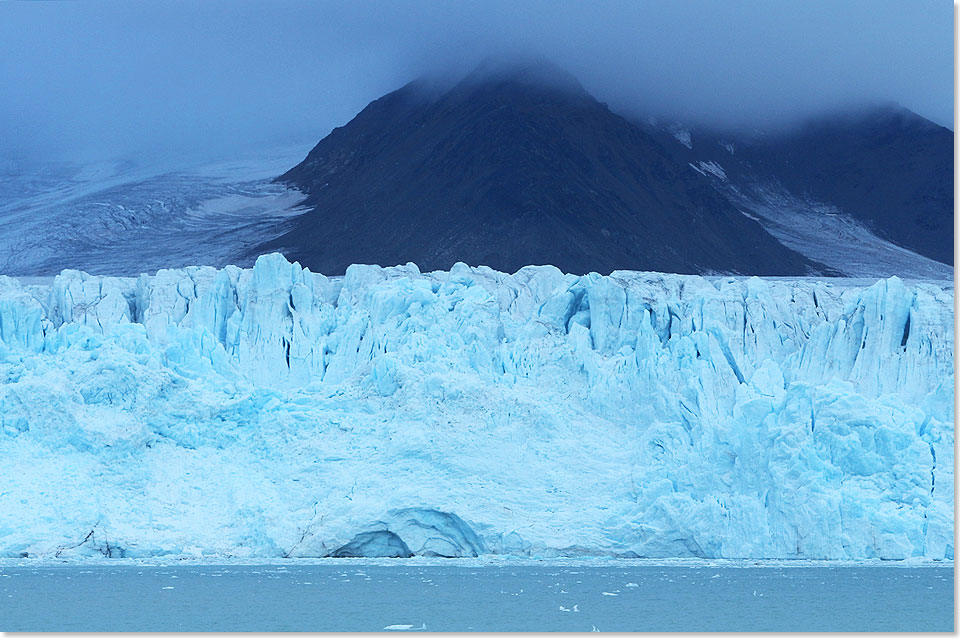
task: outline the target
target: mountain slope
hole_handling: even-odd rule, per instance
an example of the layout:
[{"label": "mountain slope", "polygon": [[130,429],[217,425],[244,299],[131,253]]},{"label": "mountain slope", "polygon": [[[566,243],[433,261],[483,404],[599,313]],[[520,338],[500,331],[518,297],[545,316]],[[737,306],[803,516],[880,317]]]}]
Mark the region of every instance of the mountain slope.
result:
[{"label": "mountain slope", "polygon": [[96,274],[129,275],[194,264],[215,265],[251,265],[255,258],[244,257],[257,244],[282,232],[283,222],[303,211],[295,207],[303,195],[272,182],[278,173],[304,154],[305,145],[260,149],[254,154],[201,162],[177,158],[167,161],[149,157],[81,164],[65,162],[7,163],[0,171],[0,274],[16,276],[53,276],[65,269],[79,269]]},{"label": "mountain slope", "polygon": [[278,249],[305,265],[328,274],[341,274],[350,263],[396,264],[413,261],[423,270],[448,268],[459,260],[512,272],[527,264],[551,264],[572,273],[626,269],[688,273],[721,272],[779,275],[815,273],[818,266],[779,243],[755,221],[742,214],[712,187],[709,179],[678,163],[656,140],[588,95],[573,79],[549,67],[534,66],[493,74],[480,71],[438,96],[419,83],[410,84],[370,104],[356,118],[321,141],[302,162],[279,179],[304,192],[313,211],[298,218],[288,233],[262,246],[261,251]]},{"label": "mountain slope", "polygon": [[764,165],[791,191],[828,202],[865,224],[880,236],[942,263],[953,265],[953,132],[900,107],[888,106],[854,116],[818,120],[791,134],[784,134],[744,147],[744,156],[755,164]]},{"label": "mountain slope", "polygon": [[351,262],[402,263],[412,259],[423,269],[446,268],[460,260],[512,270],[529,263],[554,263],[571,272],[633,268],[683,272],[808,273],[935,280],[953,279],[952,133],[900,107],[888,106],[816,119],[793,129],[764,134],[682,128],[675,124],[626,121],[586,94],[576,81],[561,72],[540,66],[497,76],[488,70],[447,91],[417,82],[372,103],[348,125],[333,132],[278,184],[266,182],[303,156],[308,145],[258,150],[254,156],[194,165],[179,158],[138,158],[92,165],[0,163],[0,274],[48,277],[67,267],[102,274],[125,275],[194,263],[250,265],[260,253],[279,249],[313,268],[335,275]]},{"label": "mountain slope", "polygon": [[893,104],[819,117],[794,128],[770,134],[686,130],[676,125],[648,122],[638,124],[672,153],[676,160],[709,176],[718,190],[726,195],[737,207],[758,218],[768,230],[789,247],[846,274],[857,276],[900,276],[952,278],[953,250],[953,132]]}]

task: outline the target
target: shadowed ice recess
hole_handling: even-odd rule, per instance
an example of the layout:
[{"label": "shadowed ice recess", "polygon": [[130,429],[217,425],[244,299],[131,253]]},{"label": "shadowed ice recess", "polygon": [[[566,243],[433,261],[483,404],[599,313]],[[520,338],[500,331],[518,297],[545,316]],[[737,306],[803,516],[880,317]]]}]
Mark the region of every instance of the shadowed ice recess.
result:
[{"label": "shadowed ice recess", "polygon": [[479,555],[851,559],[953,558],[953,286],[945,282],[704,277],[618,271],[608,276],[569,276],[550,266],[524,268],[512,275],[458,264],[449,272],[420,273],[416,267],[351,266],[343,278],[328,278],[267,254],[252,269],[203,267],[167,270],[137,278],[111,278],[70,271],[37,284],[0,276],[0,458],[5,459],[0,497],[0,556],[194,557],[453,556]]}]

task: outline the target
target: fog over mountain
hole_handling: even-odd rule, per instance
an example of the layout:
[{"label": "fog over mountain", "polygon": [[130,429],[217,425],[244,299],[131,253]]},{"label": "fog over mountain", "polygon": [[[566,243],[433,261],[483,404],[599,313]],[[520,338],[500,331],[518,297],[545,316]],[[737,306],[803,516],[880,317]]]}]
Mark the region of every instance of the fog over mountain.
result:
[{"label": "fog over mountain", "polygon": [[505,64],[492,59],[457,81],[435,75],[417,79],[371,102],[344,126],[335,128],[307,153],[302,146],[257,150],[222,161],[169,170],[180,158],[170,154],[158,165],[155,154],[126,161],[26,165],[15,162],[0,178],[0,273],[22,276],[50,276],[70,267],[108,275],[130,275],[186,265],[252,265],[259,255],[277,250],[314,271],[336,276],[355,263],[391,265],[413,262],[424,270],[449,269],[458,261],[512,272],[528,264],[550,264],[572,274],[626,269],[708,274],[891,276],[939,280],[953,278],[953,132],[895,104],[856,109],[768,133],[723,131],[667,120],[623,116],[595,98],[568,72],[547,62]]},{"label": "fog over mountain", "polygon": [[677,160],[664,144],[597,101],[563,70],[545,63],[507,67],[487,63],[438,96],[436,86],[414,82],[371,103],[355,119],[320,142],[303,161],[279,179],[308,195],[304,203],[314,211],[296,218],[288,232],[254,252],[280,251],[316,271],[340,275],[352,263],[402,264],[413,260],[422,270],[449,269],[458,261],[513,272],[528,264],[553,264],[565,272],[581,273],[627,269],[690,273],[723,272],[782,275],[821,272],[822,267],[787,249],[717,192],[706,175]]},{"label": "fog over mountain", "polygon": [[507,65],[490,60],[452,86],[433,80],[417,80],[372,102],[348,123],[320,141],[301,162],[277,180],[307,195],[302,204],[312,211],[293,219],[283,234],[256,246],[247,258],[276,249],[315,271],[341,275],[352,263],[401,264],[412,261],[424,270],[447,269],[459,261],[512,273],[527,264],[551,264],[574,274],[622,269],[685,273],[729,273],[773,275],[898,273],[902,275],[944,277],[953,261],[952,132],[894,104],[806,122],[776,134],[722,134],[669,121],[630,121],[594,98],[567,71],[545,62]]},{"label": "fog over mountain", "polygon": [[504,58],[543,57],[570,71],[592,95],[624,115],[654,114],[696,124],[747,129],[784,127],[812,114],[891,100],[938,124],[952,127],[952,9],[947,3],[848,2],[613,2],[595,3],[491,0],[479,3],[414,0],[401,3],[337,2],[0,3],[0,157],[7,159],[89,158],[170,153],[183,157],[221,156],[286,141],[304,145],[304,152],[335,127],[346,123],[369,102],[423,75],[460,77],[490,55]]}]

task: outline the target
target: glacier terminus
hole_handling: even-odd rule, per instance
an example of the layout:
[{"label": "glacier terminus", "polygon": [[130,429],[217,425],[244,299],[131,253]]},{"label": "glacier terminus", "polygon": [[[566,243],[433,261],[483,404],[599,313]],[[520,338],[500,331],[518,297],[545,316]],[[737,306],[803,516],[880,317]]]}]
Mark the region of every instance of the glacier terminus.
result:
[{"label": "glacier terminus", "polygon": [[0,557],[255,558],[358,556],[670,557],[816,559],[953,559],[954,374],[952,282],[675,275],[617,270],[610,275],[568,276],[552,266],[529,266],[513,274],[458,264],[449,271],[421,273],[416,266],[350,266],[343,277],[326,278],[274,254],[261,256],[252,269],[191,267],[126,278],[89,275],[73,269],[43,280],[0,276],[0,446],[4,478],[0,501]]}]

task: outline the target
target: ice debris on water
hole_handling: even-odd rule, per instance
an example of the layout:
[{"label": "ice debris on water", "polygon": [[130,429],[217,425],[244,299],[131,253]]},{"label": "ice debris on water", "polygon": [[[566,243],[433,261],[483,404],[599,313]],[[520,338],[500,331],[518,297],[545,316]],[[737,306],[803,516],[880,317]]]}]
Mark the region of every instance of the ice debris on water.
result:
[{"label": "ice debris on water", "polygon": [[416,266],[351,266],[343,278],[329,278],[268,254],[251,269],[192,267],[121,279],[66,270],[46,285],[0,276],[0,457],[5,462],[0,500],[0,557],[150,557],[477,556],[481,555],[757,558],[953,558],[953,289],[950,283],[685,276],[634,272],[573,276],[549,266],[526,267],[511,275],[457,263],[449,272],[420,273]]}]

